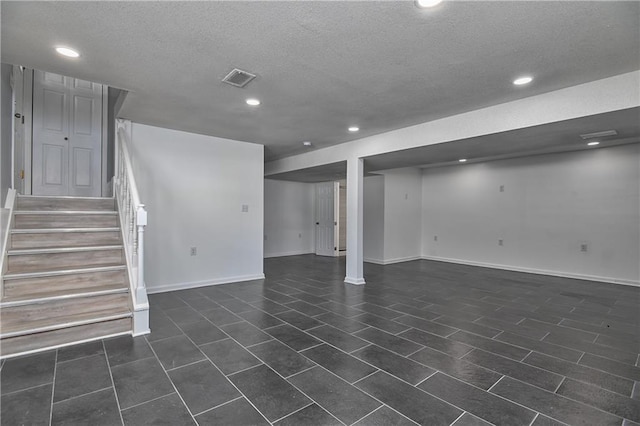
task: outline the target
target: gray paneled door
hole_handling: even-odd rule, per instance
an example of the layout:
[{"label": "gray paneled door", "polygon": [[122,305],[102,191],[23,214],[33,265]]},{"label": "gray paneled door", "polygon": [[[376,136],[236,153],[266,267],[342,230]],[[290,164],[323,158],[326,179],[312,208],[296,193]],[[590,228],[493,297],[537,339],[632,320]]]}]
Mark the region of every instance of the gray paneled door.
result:
[{"label": "gray paneled door", "polygon": [[99,197],[101,193],[102,97],[102,85],[91,82],[41,71],[34,71],[33,109],[33,153],[32,172],[33,176],[32,193],[37,195],[81,196]]}]

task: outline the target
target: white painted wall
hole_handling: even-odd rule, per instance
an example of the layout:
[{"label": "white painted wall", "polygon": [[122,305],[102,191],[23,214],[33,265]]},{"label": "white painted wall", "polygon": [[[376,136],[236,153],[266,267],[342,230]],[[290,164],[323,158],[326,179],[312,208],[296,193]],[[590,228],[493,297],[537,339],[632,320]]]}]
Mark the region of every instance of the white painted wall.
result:
[{"label": "white painted wall", "polygon": [[422,191],[422,174],[419,168],[404,168],[384,172],[384,255],[383,259],[386,264],[418,259],[421,257],[421,229]]},{"label": "white painted wall", "polygon": [[10,83],[12,69],[11,65],[2,63],[0,66],[0,119],[1,126],[0,137],[0,207],[4,206],[8,190],[11,185],[11,169],[12,157],[11,153],[12,141],[12,89]]},{"label": "white painted wall", "polygon": [[385,234],[384,230],[385,222],[384,212],[385,194],[385,179],[383,175],[364,177],[364,179],[363,240],[364,261],[368,262],[384,264],[384,242]]},{"label": "white painted wall", "polygon": [[313,253],[315,249],[314,233],[315,229],[314,221],[315,185],[308,183],[293,182],[265,179],[264,184],[264,257],[277,257]]},{"label": "white painted wall", "polygon": [[[423,170],[422,250],[424,257],[520,270],[635,284],[639,284],[640,234],[640,144],[568,153],[536,156],[524,158]],[[586,253],[580,251],[582,243],[589,245]],[[497,245],[499,238],[503,240],[504,246]],[[504,192],[500,192],[500,185],[504,185]]]},{"label": "white painted wall", "polygon": [[[142,201],[147,206],[149,218],[146,234],[145,257],[146,284],[150,293],[227,282],[263,278],[263,146],[259,145],[133,123],[132,128],[132,151],[135,173]],[[189,249],[197,246],[197,256],[191,256]],[[248,212],[242,213],[242,205],[248,205]]]}]

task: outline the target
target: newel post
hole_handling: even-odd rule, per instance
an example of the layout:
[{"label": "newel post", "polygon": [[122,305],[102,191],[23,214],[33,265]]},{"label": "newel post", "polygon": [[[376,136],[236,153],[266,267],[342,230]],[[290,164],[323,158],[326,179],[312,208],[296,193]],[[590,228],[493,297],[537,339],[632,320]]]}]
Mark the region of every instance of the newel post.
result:
[{"label": "newel post", "polygon": [[[146,288],[144,278],[144,235],[145,227],[147,224],[147,213],[143,204],[141,204],[137,207],[136,218],[138,238],[137,263],[137,270],[138,278],[137,276],[136,296],[144,294],[146,297]],[[136,299],[141,301],[141,297]]]}]

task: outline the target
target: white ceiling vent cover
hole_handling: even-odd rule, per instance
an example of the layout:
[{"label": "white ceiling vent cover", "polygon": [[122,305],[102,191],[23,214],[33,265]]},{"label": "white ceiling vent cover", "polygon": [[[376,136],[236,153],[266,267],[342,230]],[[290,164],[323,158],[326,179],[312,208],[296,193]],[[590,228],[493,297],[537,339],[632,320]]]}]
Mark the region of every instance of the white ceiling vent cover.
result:
[{"label": "white ceiling vent cover", "polygon": [[609,131],[604,131],[580,135],[581,138],[585,140],[594,138],[598,138],[610,136],[615,136],[618,134],[617,131],[613,130],[607,130]]},{"label": "white ceiling vent cover", "polygon": [[231,71],[222,81],[233,86],[237,87],[241,87],[241,88],[245,86],[257,76],[251,73],[236,68]]}]

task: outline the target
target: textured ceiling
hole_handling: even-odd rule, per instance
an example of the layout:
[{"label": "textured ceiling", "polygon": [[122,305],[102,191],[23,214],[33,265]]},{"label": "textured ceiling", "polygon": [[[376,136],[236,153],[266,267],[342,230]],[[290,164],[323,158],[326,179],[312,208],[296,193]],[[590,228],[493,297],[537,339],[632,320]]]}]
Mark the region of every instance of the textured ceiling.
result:
[{"label": "textured ceiling", "polygon": [[[264,144],[266,161],[304,152],[301,141],[310,140],[314,149],[470,110],[635,70],[640,68],[640,2],[506,1],[445,2],[433,10],[418,10],[411,1],[243,2],[1,2],[2,61],[87,79],[130,90],[119,115],[148,124]],[[226,85],[219,81],[235,66],[258,75],[244,90]],[[83,54],[78,60],[65,60],[54,53],[53,46],[61,44],[77,48]],[[515,88],[510,81],[522,73],[531,73],[536,79],[530,86]],[[259,108],[248,107],[243,101],[250,96],[263,100]],[[363,130],[356,135],[347,133],[346,127],[355,124]]]}]

